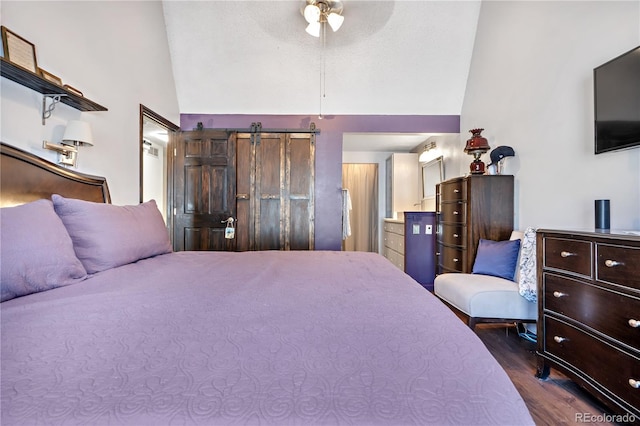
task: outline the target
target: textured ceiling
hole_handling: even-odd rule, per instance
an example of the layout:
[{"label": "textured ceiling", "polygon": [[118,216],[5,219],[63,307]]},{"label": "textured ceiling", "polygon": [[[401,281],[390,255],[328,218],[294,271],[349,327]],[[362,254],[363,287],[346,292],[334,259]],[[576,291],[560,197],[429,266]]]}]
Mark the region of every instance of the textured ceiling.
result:
[{"label": "textured ceiling", "polygon": [[329,114],[435,115],[442,114],[460,115],[481,1],[373,1],[344,0],[344,24],[337,33],[328,31],[324,51],[319,40],[304,33],[305,23],[300,11],[305,1],[163,1],[165,20],[180,111],[184,113],[237,114],[317,114],[320,110],[320,58],[324,54],[326,66],[326,94],[322,102],[322,113]]}]

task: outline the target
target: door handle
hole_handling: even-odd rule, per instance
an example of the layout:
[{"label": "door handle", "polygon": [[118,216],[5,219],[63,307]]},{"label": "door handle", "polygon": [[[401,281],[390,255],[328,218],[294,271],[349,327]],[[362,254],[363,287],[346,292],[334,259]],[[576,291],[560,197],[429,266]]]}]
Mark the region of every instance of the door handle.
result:
[{"label": "door handle", "polygon": [[234,226],[234,222],[236,222],[236,219],[230,216],[226,220],[222,220],[221,223],[226,223],[228,227],[232,227]]}]

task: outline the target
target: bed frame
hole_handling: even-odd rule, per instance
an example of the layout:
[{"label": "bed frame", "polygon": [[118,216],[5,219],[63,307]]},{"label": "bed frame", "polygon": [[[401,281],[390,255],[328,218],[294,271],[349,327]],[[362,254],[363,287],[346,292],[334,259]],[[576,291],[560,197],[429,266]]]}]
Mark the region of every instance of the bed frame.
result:
[{"label": "bed frame", "polygon": [[81,173],[62,167],[23,150],[0,142],[0,207],[6,207],[18,205],[44,198],[50,199],[52,194],[58,194],[65,197],[81,199],[96,202],[107,203],[111,202],[109,190],[105,178]]}]

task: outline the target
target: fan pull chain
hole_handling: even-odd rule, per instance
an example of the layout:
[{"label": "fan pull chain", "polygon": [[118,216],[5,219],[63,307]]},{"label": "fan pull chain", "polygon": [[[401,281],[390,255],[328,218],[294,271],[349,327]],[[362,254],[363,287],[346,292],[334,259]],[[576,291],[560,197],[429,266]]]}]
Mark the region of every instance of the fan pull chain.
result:
[{"label": "fan pull chain", "polygon": [[319,111],[319,119],[323,119],[322,108],[323,101],[326,96],[326,60],[325,56],[326,38],[326,24],[322,23],[320,31],[321,31],[321,48],[320,79],[320,88]]}]

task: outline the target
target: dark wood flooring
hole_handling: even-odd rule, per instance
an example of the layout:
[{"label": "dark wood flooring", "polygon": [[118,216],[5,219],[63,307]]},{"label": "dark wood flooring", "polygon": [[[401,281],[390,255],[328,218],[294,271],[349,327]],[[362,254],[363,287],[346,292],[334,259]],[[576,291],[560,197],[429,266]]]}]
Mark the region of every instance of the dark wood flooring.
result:
[{"label": "dark wood flooring", "polygon": [[[478,324],[475,329],[476,333],[485,345],[505,370],[520,393],[528,407],[536,425],[574,425],[585,424],[577,419],[578,413],[588,413],[592,416],[601,416],[609,412],[596,400],[564,375],[553,369],[548,379],[544,381],[535,378],[536,366],[535,343],[530,342],[518,336],[516,328],[512,326],[489,324]],[[593,423],[589,425],[610,425],[615,423]]]}]

